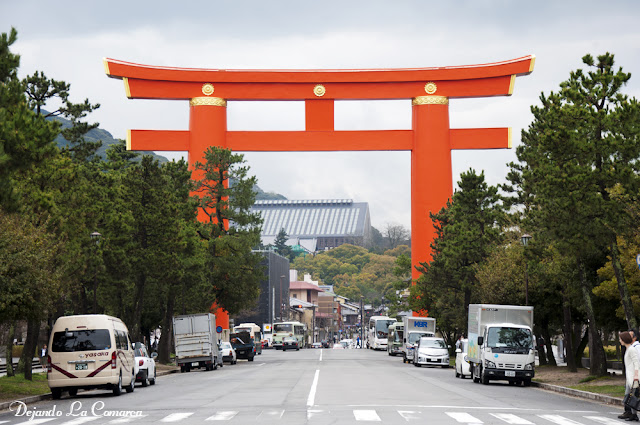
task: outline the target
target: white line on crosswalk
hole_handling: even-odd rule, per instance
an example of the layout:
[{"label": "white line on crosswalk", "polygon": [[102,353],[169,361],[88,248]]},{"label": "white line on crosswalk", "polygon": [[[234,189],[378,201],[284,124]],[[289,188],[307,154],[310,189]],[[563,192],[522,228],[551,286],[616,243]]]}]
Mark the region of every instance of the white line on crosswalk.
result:
[{"label": "white line on crosswalk", "polygon": [[586,418],[604,425],[615,425],[613,424],[619,425],[621,422],[618,420],[612,418],[593,416],[585,416],[585,419]]},{"label": "white line on crosswalk", "polygon": [[31,424],[33,425],[45,423],[53,420],[57,418],[41,418],[39,419],[29,420],[25,422],[20,423],[23,424]]},{"label": "white line on crosswalk", "polygon": [[141,419],[147,416],[148,415],[135,415],[137,416],[131,416],[123,417],[116,419],[113,420],[107,423],[111,424],[118,424],[127,423],[131,422],[135,420]]},{"label": "white line on crosswalk", "polygon": [[581,425],[581,423],[563,417],[558,415],[538,415],[539,417],[559,425]]},{"label": "white line on crosswalk", "polygon": [[381,421],[380,417],[378,415],[375,410],[353,410],[354,415],[356,420],[359,421]]},{"label": "white line on crosswalk", "polygon": [[193,412],[187,412],[183,413],[173,413],[167,416],[160,421],[162,422],[178,422],[189,417],[189,416],[193,415]]},{"label": "white line on crosswalk", "polygon": [[471,424],[483,424],[483,421],[467,413],[461,412],[445,412],[446,414],[456,420],[457,422]]},{"label": "white line on crosswalk", "polygon": [[238,414],[238,412],[236,411],[221,411],[205,419],[208,421],[217,421],[230,420]]},{"label": "white line on crosswalk", "polygon": [[498,413],[491,413],[491,415],[509,424],[516,425],[533,425],[533,423],[525,419],[524,419],[512,414]]},{"label": "white line on crosswalk", "polygon": [[407,421],[413,420],[417,420],[421,419],[419,415],[422,413],[418,411],[404,411],[398,410],[398,413]]},{"label": "white line on crosswalk", "polygon": [[91,417],[83,417],[77,418],[67,422],[65,422],[61,425],[79,425],[96,420],[100,418],[99,416],[95,416]]}]

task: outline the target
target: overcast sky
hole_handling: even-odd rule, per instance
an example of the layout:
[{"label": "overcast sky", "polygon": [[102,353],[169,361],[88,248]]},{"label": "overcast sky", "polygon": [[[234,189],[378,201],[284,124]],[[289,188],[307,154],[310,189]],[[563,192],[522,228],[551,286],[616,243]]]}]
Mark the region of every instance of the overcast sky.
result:
[{"label": "overcast sky", "polygon": [[[71,83],[72,101],[89,100],[102,106],[88,118],[118,138],[125,138],[127,129],[188,129],[188,101],[127,100],[122,81],[105,77],[102,59],[107,57],[143,64],[183,67],[252,69],[303,68],[395,68],[482,64],[536,54],[535,70],[531,75],[517,78],[512,97],[450,100],[451,128],[494,127],[513,127],[514,146],[520,143],[520,132],[531,123],[530,105],[539,104],[538,95],[556,90],[572,70],[582,67],[581,57],[585,54],[615,53],[617,65],[633,75],[624,92],[640,99],[640,3],[636,1],[543,1],[527,2],[512,0],[431,2],[426,0],[362,1],[166,1],[111,1],[107,2],[0,0],[0,32],[8,32],[13,25],[18,31],[19,39],[12,51],[21,55],[21,77],[40,69],[49,77]],[[245,157],[262,189],[280,193],[291,199],[318,199],[347,198],[369,203],[372,225],[382,230],[388,222],[410,227],[410,153],[404,152],[333,153],[247,153]],[[304,130],[304,106],[303,102],[228,103],[228,130]],[[411,100],[366,102],[335,102],[336,129],[409,129],[411,125]],[[513,150],[457,151],[453,153],[453,182],[458,182],[460,173],[471,168],[484,172],[490,185],[504,183],[508,162],[517,160]]]}]

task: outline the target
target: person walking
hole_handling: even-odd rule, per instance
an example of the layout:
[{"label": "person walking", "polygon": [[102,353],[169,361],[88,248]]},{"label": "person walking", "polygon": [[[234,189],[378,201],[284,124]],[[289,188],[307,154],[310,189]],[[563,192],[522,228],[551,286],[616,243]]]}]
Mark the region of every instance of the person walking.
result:
[{"label": "person walking", "polygon": [[40,356],[40,362],[42,367],[46,370],[48,365],[47,360],[48,353],[47,344],[44,344],[41,349]]},{"label": "person walking", "polygon": [[[630,332],[626,331],[619,334],[620,343],[625,346],[624,364],[626,372],[625,389],[625,396],[632,393],[635,389],[639,387],[640,369],[640,355],[638,349],[631,348],[634,342]],[[628,412],[625,407],[625,412],[617,417],[620,419],[625,419],[625,421],[638,421],[637,411],[630,408]]]}]

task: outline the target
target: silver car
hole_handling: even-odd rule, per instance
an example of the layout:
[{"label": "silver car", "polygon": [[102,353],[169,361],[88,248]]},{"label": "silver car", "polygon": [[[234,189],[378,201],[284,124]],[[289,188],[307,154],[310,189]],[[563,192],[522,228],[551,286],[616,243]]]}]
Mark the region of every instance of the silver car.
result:
[{"label": "silver car", "polygon": [[449,354],[448,347],[442,338],[434,337],[421,337],[414,351],[414,357],[413,361],[415,366],[419,367],[423,365],[427,365],[440,366],[444,368],[449,368]]}]

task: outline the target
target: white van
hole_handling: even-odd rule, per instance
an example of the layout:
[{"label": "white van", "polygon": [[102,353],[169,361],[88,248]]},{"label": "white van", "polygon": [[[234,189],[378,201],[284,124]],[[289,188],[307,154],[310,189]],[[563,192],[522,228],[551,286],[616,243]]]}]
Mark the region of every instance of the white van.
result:
[{"label": "white van", "polygon": [[77,315],[59,317],[53,327],[49,345],[48,370],[48,383],[54,399],[59,399],[63,391],[68,391],[71,396],[76,396],[78,389],[111,389],[116,396],[121,394],[124,385],[127,392],[133,392],[135,383],[134,352],[126,325],[120,319],[105,315]]}]

